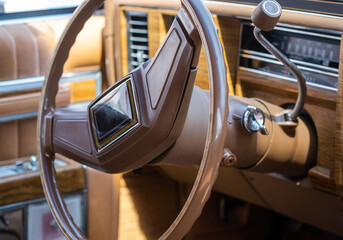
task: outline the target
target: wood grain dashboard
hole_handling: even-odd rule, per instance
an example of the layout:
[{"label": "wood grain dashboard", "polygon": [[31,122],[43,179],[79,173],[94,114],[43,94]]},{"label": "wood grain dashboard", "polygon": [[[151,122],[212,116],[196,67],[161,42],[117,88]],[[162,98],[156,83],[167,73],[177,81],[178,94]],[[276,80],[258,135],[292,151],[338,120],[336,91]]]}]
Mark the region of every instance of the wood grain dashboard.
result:
[{"label": "wood grain dashboard", "polygon": [[[238,63],[240,42],[241,22],[249,18],[254,6],[240,4],[205,1],[213,15],[214,20],[219,30],[219,37],[223,45],[225,58],[228,70],[228,81],[230,93],[241,96],[259,98],[278,105],[282,105],[295,102],[297,95],[297,87],[296,83],[287,82],[278,77],[269,77],[265,75],[252,73],[239,68]],[[317,165],[309,171],[309,176],[315,187],[338,194],[343,194],[343,49],[341,45],[339,68],[338,88],[337,92],[313,87],[308,87],[308,96],[305,107],[311,116],[315,124],[318,136]],[[107,25],[107,35],[113,35],[114,40],[114,51],[117,57],[116,62],[115,75],[117,80],[128,73],[127,22],[125,13],[129,11],[138,11],[147,13],[149,42],[148,43],[150,58],[155,54],[167,31],[170,19],[167,17],[176,15],[179,7],[179,1],[148,1],[127,0],[109,4],[108,10],[121,17],[117,18],[112,16],[113,23]],[[343,31],[343,18],[335,16],[285,10],[280,21],[283,23],[330,30]],[[207,69],[204,54],[202,50],[196,84],[203,88],[208,89]]]},{"label": "wood grain dashboard", "polygon": [[[44,197],[44,193],[42,188],[39,170],[34,171],[29,171],[11,176],[4,177],[0,177],[0,206],[21,202]],[[58,156],[58,160],[59,158],[68,164],[65,166],[60,166],[56,168],[58,183],[61,192],[65,193],[69,193],[77,191],[84,189],[86,185],[85,181],[84,170],[81,165],[62,156]],[[0,166],[3,166],[15,164],[18,161],[28,162],[28,157],[24,158],[18,158],[10,160],[0,161]]]}]

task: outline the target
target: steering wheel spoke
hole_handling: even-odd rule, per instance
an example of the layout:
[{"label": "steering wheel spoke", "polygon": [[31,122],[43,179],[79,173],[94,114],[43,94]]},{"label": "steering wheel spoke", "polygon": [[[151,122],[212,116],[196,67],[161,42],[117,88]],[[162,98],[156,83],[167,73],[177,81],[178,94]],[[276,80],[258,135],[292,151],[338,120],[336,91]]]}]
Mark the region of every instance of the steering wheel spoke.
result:
[{"label": "steering wheel spoke", "polygon": [[58,108],[54,113],[51,130],[52,128],[52,142],[53,148],[55,153],[59,153],[63,155],[79,161],[80,163],[88,165],[96,164],[90,157],[92,153],[91,142],[91,134],[89,130],[89,123],[87,114],[87,110],[68,109]]}]

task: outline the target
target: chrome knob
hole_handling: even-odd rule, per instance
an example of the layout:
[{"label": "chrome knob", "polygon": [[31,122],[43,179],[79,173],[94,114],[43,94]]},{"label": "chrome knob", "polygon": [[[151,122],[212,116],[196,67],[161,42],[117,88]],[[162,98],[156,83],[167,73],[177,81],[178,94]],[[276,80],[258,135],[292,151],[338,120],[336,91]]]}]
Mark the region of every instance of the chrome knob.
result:
[{"label": "chrome knob", "polygon": [[282,9],[279,3],[273,0],[265,0],[260,3],[255,9],[252,14],[251,19],[255,26],[264,31],[269,31],[273,29],[276,25],[278,22],[282,12]]},{"label": "chrome knob", "polygon": [[15,165],[15,170],[17,173],[21,173],[25,172],[24,162],[22,161],[17,161]]},{"label": "chrome knob", "polygon": [[38,161],[36,157],[37,156],[32,155],[31,157],[30,155],[29,162],[29,169],[33,171],[38,170]]},{"label": "chrome knob", "polygon": [[242,123],[243,127],[247,132],[252,133],[259,132],[264,135],[268,135],[269,133],[268,131],[264,125],[265,121],[265,117],[263,111],[260,109],[256,107],[249,105],[243,115],[242,119]]}]

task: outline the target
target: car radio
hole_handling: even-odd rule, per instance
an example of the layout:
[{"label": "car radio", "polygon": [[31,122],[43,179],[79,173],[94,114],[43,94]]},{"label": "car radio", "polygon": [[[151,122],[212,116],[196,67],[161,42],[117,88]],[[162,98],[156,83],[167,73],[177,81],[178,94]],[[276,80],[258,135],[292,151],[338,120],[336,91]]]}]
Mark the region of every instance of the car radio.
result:
[{"label": "car radio", "polygon": [[[302,72],[307,84],[336,91],[337,89],[339,58],[341,33],[334,31],[324,31],[320,29],[309,29],[286,25],[278,25],[271,31],[262,33],[270,42],[290,59]],[[253,30],[253,26],[248,22],[244,22],[242,26],[240,56],[240,60],[239,65],[242,70],[254,71],[261,74],[272,75],[285,80],[296,81],[294,77],[288,69],[283,66],[277,59],[263,48],[256,40],[252,34]]]}]

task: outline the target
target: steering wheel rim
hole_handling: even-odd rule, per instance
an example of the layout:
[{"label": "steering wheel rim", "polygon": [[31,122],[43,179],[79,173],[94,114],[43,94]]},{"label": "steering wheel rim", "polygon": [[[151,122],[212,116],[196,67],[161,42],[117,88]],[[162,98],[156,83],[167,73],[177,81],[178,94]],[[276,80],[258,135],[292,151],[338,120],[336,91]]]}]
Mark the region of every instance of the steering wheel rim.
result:
[{"label": "steering wheel rim", "polygon": [[[224,142],[226,135],[226,128],[228,112],[228,87],[226,79],[226,69],[223,57],[223,51],[218,36],[217,28],[211,20],[211,15],[202,1],[196,0],[181,0],[183,10],[185,10],[197,29],[204,47],[208,66],[210,85],[210,116],[205,146],[202,159],[197,176],[192,189],[187,200],[182,209],[177,217],[160,239],[180,239],[188,232],[195,221],[199,216],[203,207],[208,199],[213,185],[217,177],[219,164],[222,158],[224,149]],[[78,34],[92,14],[100,7],[104,0],[86,0],[78,7],[62,35],[55,49],[43,87],[38,114],[38,142],[38,154],[40,165],[41,178],[44,192],[51,210],[55,219],[65,236],[70,239],[87,239],[73,221],[69,214],[64,201],[58,189],[56,179],[56,172],[53,165],[54,157],[54,150],[50,148],[51,135],[51,129],[47,129],[46,121],[51,121],[54,112],[56,108],[55,103],[55,97],[57,93],[59,80],[62,74],[64,64],[69,55],[69,51],[75,41]]]}]

